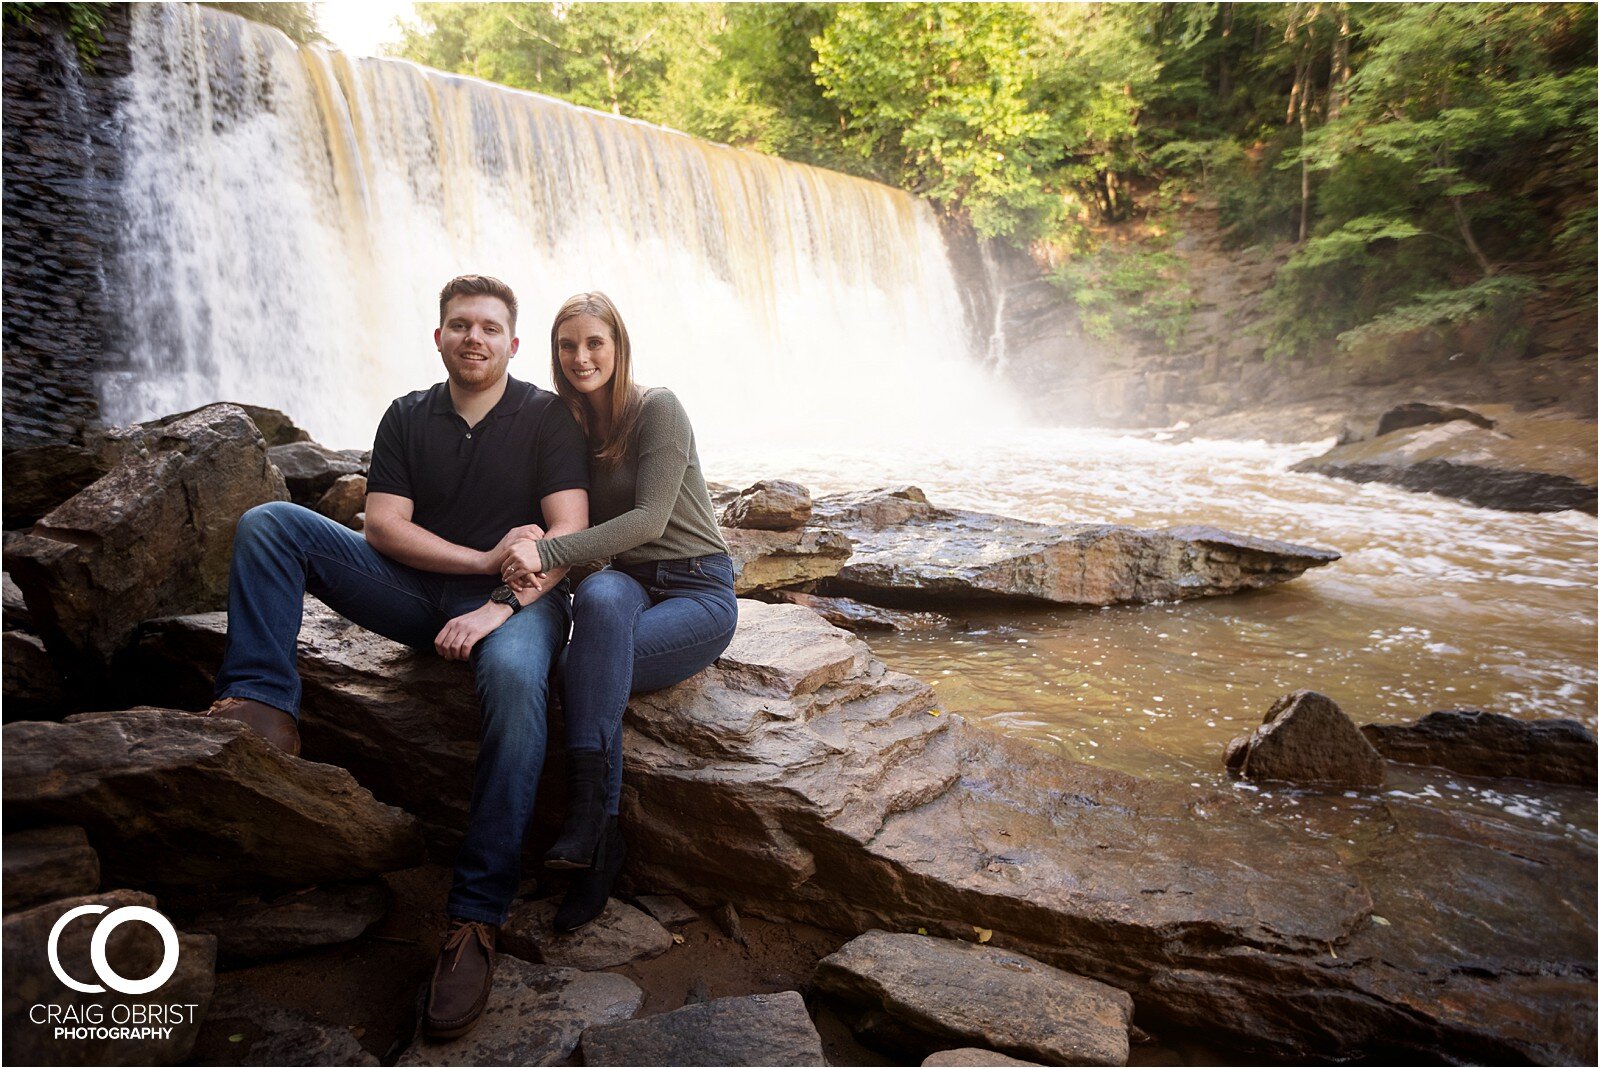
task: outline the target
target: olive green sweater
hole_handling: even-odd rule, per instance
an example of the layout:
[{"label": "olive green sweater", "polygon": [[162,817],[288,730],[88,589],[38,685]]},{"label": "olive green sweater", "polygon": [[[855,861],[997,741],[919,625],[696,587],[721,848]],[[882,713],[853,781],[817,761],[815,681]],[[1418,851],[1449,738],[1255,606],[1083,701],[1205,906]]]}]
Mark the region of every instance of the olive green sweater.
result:
[{"label": "olive green sweater", "polygon": [[592,465],[589,495],[590,529],[536,542],[543,567],[551,569],[607,558],[626,564],[726,553],[697,455],[692,426],[680,402],[670,390],[655,387],[645,394],[632,448],[616,466],[607,471]]}]

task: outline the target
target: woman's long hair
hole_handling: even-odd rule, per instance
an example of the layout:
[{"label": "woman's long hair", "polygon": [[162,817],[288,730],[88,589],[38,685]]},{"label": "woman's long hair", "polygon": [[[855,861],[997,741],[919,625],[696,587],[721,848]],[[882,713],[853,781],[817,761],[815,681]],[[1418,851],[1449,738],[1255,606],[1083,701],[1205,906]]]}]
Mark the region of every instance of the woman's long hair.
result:
[{"label": "woman's long hair", "polygon": [[[643,392],[633,381],[631,365],[631,349],[627,330],[615,306],[605,294],[598,291],[578,294],[566,300],[558,311],[551,328],[552,381],[588,441],[591,458],[603,468],[614,468],[627,453],[640,412]],[[614,348],[614,369],[611,381],[609,429],[603,440],[597,440],[594,419],[587,401],[568,381],[561,365],[558,336],[561,325],[567,320],[583,314],[592,315],[604,322],[611,332]]]}]

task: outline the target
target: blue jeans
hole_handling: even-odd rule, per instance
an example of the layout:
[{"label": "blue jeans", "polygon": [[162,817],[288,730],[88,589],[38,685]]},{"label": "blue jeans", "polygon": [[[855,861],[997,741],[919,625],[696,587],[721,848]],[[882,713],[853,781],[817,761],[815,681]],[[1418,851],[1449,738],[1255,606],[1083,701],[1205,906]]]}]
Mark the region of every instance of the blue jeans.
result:
[{"label": "blue jeans", "polygon": [[726,553],[699,557],[608,567],[580,583],[575,594],[573,635],[559,662],[558,679],[565,714],[568,750],[601,750],[607,754],[607,812],[615,817],[619,809],[622,769],[621,723],[629,695],[656,690],[687,679],[711,664],[730,644],[738,620],[732,563]]},{"label": "blue jeans", "polygon": [[[434,638],[449,619],[484,605],[498,581],[497,577],[444,575],[413,569],[382,556],[359,535],[311,510],[285,502],[272,502],[247,511],[237,526],[230,574],[228,643],[215,685],[216,697],[251,698],[299,716],[301,686],[294,659],[304,595],[308,591],[356,624],[417,649],[432,651]],[[466,835],[460,847],[447,909],[452,917],[503,924],[518,883],[523,839],[532,814],[547,741],[546,707],[551,670],[570,626],[570,599],[562,586],[522,609],[475,645],[471,657],[481,716],[480,741]]]}]

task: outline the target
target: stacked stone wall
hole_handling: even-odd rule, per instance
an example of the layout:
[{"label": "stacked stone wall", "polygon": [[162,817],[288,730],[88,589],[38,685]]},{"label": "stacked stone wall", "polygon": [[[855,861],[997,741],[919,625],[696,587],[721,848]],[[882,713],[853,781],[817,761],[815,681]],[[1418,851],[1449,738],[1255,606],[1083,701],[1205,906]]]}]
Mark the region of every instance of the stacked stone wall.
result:
[{"label": "stacked stone wall", "polygon": [[80,58],[56,9],[43,5],[29,25],[6,20],[3,37],[3,183],[0,206],[4,229],[3,256],[3,421],[0,432],[6,450],[28,445],[77,441],[99,416],[94,369],[118,344],[111,294],[110,266],[116,262],[116,237],[120,230],[119,186],[121,167],[117,113],[121,83],[129,68],[127,5],[107,5],[100,53],[88,62]]}]

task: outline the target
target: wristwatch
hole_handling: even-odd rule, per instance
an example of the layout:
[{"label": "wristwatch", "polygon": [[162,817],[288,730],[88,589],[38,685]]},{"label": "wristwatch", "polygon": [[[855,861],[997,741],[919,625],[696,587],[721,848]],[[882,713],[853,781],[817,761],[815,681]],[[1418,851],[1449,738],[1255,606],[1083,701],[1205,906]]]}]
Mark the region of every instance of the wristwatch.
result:
[{"label": "wristwatch", "polygon": [[514,614],[523,607],[515,592],[509,585],[501,584],[493,590],[490,596],[490,601],[508,606]]}]

